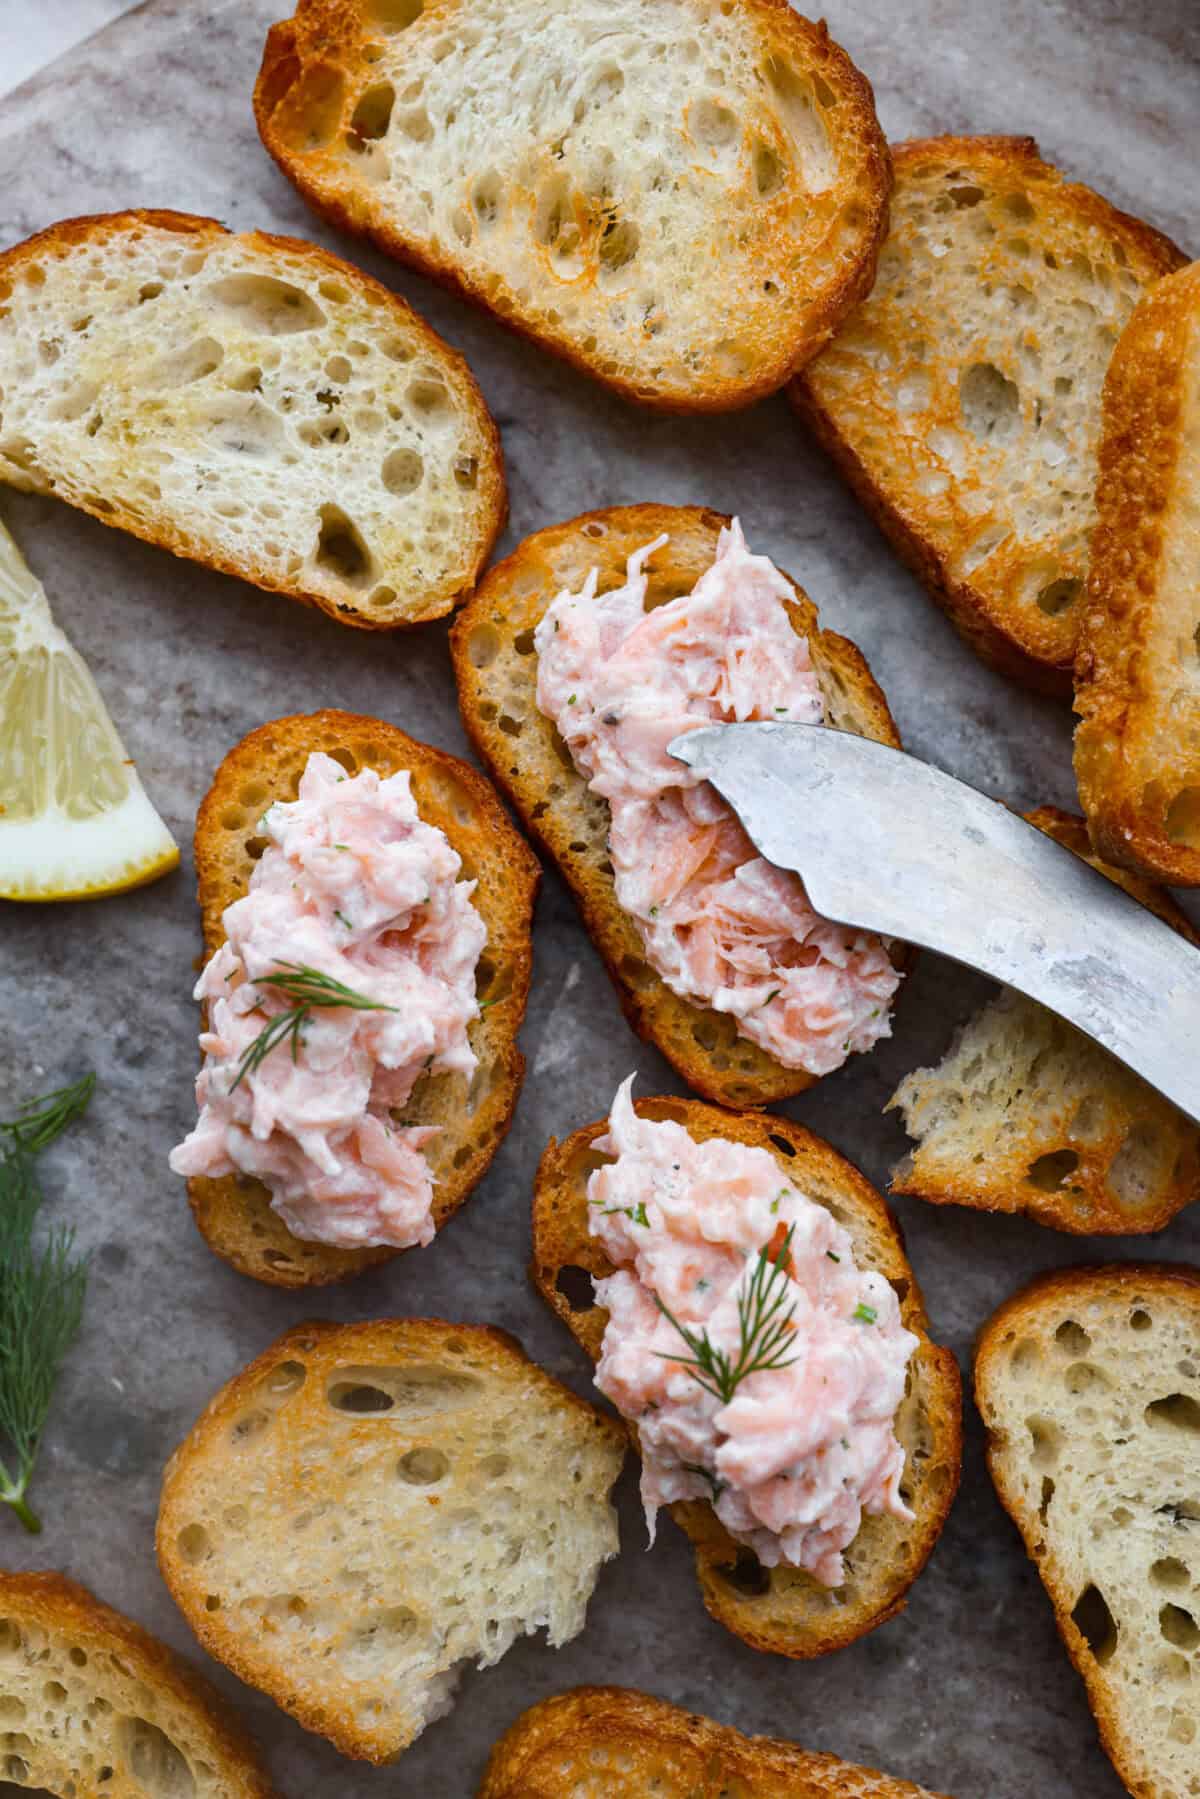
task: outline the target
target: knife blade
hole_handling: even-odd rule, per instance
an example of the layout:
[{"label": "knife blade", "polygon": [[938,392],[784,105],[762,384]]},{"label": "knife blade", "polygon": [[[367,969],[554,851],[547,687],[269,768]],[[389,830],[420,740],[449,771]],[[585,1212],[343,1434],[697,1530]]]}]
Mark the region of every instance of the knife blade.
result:
[{"label": "knife blade", "polygon": [[997,801],[911,755],[857,735],[816,725],[758,722],[703,727],[674,739],[669,752],[711,783],[739,816],[753,844],[770,862],[800,874],[814,909],[836,922],[928,948],[1004,983],[1051,1009],[1108,1050],[1194,1120],[1200,1123],[1200,951],[1112,882]]}]

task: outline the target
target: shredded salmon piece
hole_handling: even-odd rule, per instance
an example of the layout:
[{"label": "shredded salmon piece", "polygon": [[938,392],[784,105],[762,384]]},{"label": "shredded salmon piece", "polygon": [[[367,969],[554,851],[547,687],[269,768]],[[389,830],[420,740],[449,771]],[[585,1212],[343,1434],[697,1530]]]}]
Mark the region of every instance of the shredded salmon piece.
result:
[{"label": "shredded salmon piece", "polygon": [[899,978],[882,939],[822,919],[811,907],[799,877],[760,858],[733,812],[708,784],[667,753],[674,737],[711,722],[765,720],[824,723],[824,706],[806,640],[794,631],[785,605],[793,590],[767,557],[750,554],[737,521],[720,534],[715,560],[690,593],[647,612],[645,561],[666,539],[642,547],[629,558],[625,584],[600,596],[594,569],[580,593],[562,592],[547,609],[535,632],[538,707],[557,726],[580,773],[611,808],[609,843],[618,903],[636,924],[649,963],[678,996],[733,1016],[738,1032],[785,1065],[823,1076],[890,1033],[890,1006]]},{"label": "shredded salmon piece", "polygon": [[[609,1311],[595,1383],[637,1427],[642,1459],[641,1490],[652,1540],[658,1507],[685,1499],[708,1499],[723,1525],[767,1566],[785,1563],[806,1569],[825,1586],[838,1587],[846,1577],[843,1555],[867,1514],[912,1515],[899,1494],[906,1458],[894,1428],[917,1338],[903,1327],[897,1296],[885,1276],[856,1266],[851,1238],[828,1212],[787,1179],[769,1151],[719,1138],[698,1142],[678,1122],[640,1119],[632,1107],[632,1076],[615,1095],[607,1133],[593,1147],[615,1159],[591,1173],[588,1187],[589,1227],[617,1270],[596,1283],[597,1302]],[[682,1330],[703,1337],[735,1367],[745,1338],[743,1315],[763,1252],[776,1257],[787,1242],[790,1255],[768,1287],[782,1331],[776,1365],[743,1375],[728,1402],[705,1388]]]},{"label": "shredded salmon piece", "polygon": [[[346,1247],[407,1247],[432,1240],[433,1181],[424,1149],[436,1129],[406,1123],[399,1113],[424,1072],[472,1073],[476,1065],[466,1026],[477,1014],[475,971],[487,930],[472,901],[475,883],[458,880],[462,862],[441,830],[421,820],[405,770],[384,779],[368,768],[349,778],[335,759],[316,752],[308,760],[296,801],[274,803],[259,826],[268,841],[244,896],[222,915],[226,940],[206,965],[194,992],[208,1007],[203,1066],[197,1081],[198,1123],[169,1159],[174,1172],[189,1176],[251,1175],[268,1185],[272,1205],[296,1236]],[[343,984],[380,1009],[314,1009],[294,1047],[281,1043],[255,1067],[244,1067],[245,1052],[290,1002],[259,980],[287,965],[302,965]]]}]

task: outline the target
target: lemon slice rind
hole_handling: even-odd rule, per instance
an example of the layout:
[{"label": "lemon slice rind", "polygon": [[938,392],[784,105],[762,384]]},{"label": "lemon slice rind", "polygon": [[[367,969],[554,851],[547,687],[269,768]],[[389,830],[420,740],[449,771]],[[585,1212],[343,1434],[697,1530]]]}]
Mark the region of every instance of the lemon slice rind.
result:
[{"label": "lemon slice rind", "polygon": [[0,788],[0,899],[20,901],[68,900],[117,893],[150,882],[179,864],[179,848],[150,801],[123,746],[88,668],[52,617],[43,587],[27,568],[9,534],[0,523]]}]

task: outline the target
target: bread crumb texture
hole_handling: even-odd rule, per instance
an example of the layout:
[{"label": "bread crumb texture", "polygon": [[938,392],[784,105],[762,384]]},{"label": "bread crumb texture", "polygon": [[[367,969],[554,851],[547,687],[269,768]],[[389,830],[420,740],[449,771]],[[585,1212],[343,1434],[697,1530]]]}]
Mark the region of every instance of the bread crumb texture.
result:
[{"label": "bread crumb texture", "polygon": [[[479,1065],[472,1076],[445,1073],[423,1077],[405,1104],[405,1116],[413,1123],[438,1127],[424,1151],[434,1173],[434,1220],[439,1231],[483,1176],[509,1127],[524,1076],[524,1059],[516,1045],[531,981],[531,921],[540,872],[535,858],[514,828],[489,782],[470,765],[377,719],[331,710],[277,719],[249,734],[223,760],[196,819],[195,853],[206,957],[223,943],[223,911],[246,892],[255,862],[267,845],[256,829],[265,810],[276,800],[294,800],[310,753],[330,754],[352,774],[367,766],[386,776],[407,769],[421,818],[444,832],[462,861],[461,878],[477,882],[473,902],[487,927],[488,939],[475,971],[481,1013],[467,1029]],[[264,1184],[233,1175],[189,1179],[188,1194],[197,1225],[215,1252],[246,1274],[273,1285],[300,1287],[337,1281],[402,1252],[388,1248],[346,1249],[295,1237],[271,1207]]]},{"label": "bread crumb texture", "polygon": [[273,1799],[274,1791],[251,1743],[228,1716],[222,1699],[206,1682],[137,1625],[99,1602],[84,1588],[54,1573],[0,1574],[0,1782],[5,1793],[32,1790],[65,1799]]},{"label": "bread crumb texture", "polygon": [[896,146],[892,217],[875,288],[792,389],[797,404],[873,515],[973,648],[1001,671],[1046,692],[1069,694],[1095,504],[1101,390],[1114,345],[1142,292],[1184,259],[1167,239],[1042,161],[1031,138],[941,138]]},{"label": "bread crumb texture", "polygon": [[923,1788],[775,1739],[749,1736],[646,1694],[626,1689],[585,1687],[539,1702],[519,1717],[493,1750],[478,1799],[642,1799],[650,1793],[661,1799],[937,1799]]},{"label": "bread crumb texture", "polygon": [[976,1362],[976,1397],[988,1434],[988,1462],[1000,1497],[1014,1519],[1052,1599],[1060,1632],[1085,1684],[1105,1748],[1130,1791],[1143,1799],[1192,1799],[1200,1793],[1200,1741],[1193,1687],[1200,1670],[1200,1507],[1196,1478],[1200,1422],[1200,1275],[1191,1269],[1130,1265],[1046,1275],[1000,1309],[981,1333]]},{"label": "bread crumb texture", "polygon": [[167,1467],[158,1522],[158,1553],[167,1584],[205,1648],[346,1754],[375,1762],[389,1761],[450,1707],[457,1678],[467,1663],[494,1665],[519,1636],[543,1629],[555,1647],[579,1633],[599,1568],[618,1548],[616,1515],[608,1496],[626,1452],[623,1429],[535,1366],[503,1331],[432,1321],[395,1320],[348,1326],[309,1324],[292,1330],[218,1393]]},{"label": "bread crumb texture", "polygon": [[215,221],[167,212],[132,212],[66,221],[0,255],[0,480],[52,494],[156,544],[326,610],[343,623],[381,629],[443,615],[470,588],[504,520],[505,490],[498,436],[468,366],[399,297],[340,259],[295,239],[227,232]]},{"label": "bread crumb texture", "polygon": [[[607,801],[591,791],[554,725],[537,707],[534,631],[546,609],[564,588],[579,592],[593,566],[598,569],[601,595],[625,583],[627,557],[663,534],[670,540],[646,560],[648,610],[690,592],[715,557],[718,536],[729,518],[708,509],[646,505],[600,510],[534,534],[487,574],[452,629],[451,643],[462,718],[476,749],[529,831],[560,869],[580,906],[586,928],[603,958],[631,1027],[659,1049],[688,1084],[709,1098],[734,1107],[759,1107],[810,1088],[816,1077],[782,1064],[738,1033],[732,1016],[675,996],[647,962],[636,925],[617,904],[608,847],[610,813]],[[819,626],[817,608],[795,582],[788,609],[793,628],[808,641],[829,724],[899,747],[899,737],[882,693],[856,646]]]},{"label": "bread crumb texture", "polygon": [[1074,757],[1080,792],[1094,842],[1103,854],[1152,878],[1186,886],[1200,886],[1200,263],[1160,283],[1138,306],[1117,347],[1105,387],[1098,496],[1099,522],[1093,542],[1082,638],[1076,672],[1076,706],[1081,716]]},{"label": "bread crumb texture", "polygon": [[[888,1515],[868,1516],[844,1557],[848,1576],[842,1588],[826,1589],[803,1570],[782,1565],[769,1569],[729,1534],[705,1501],[679,1502],[669,1511],[692,1542],[704,1604],[716,1619],[755,1648],[800,1659],[816,1657],[853,1641],[903,1609],[908,1590],[931,1554],[957,1491],[961,1459],[961,1400],[959,1372],[952,1353],[931,1341],[923,1301],[895,1223],[883,1199],[857,1169],[822,1140],[782,1117],[732,1114],[694,1100],[655,1098],[636,1102],[638,1116],[681,1123],[699,1142],[717,1136],[764,1149],[776,1157],[782,1173],[813,1201],[826,1207],[851,1235],[856,1265],[880,1271],[897,1290],[903,1325],[919,1337],[894,1427],[908,1458],[900,1494],[916,1516],[911,1521]],[[587,1226],[587,1180],[602,1160],[593,1143],[608,1127],[603,1120],[548,1146],[538,1170],[533,1207],[533,1278],[540,1292],[594,1362],[598,1359],[609,1313],[594,1302],[593,1281],[610,1275],[614,1268]]]},{"label": "bread crumb texture", "polygon": [[633,399],[680,410],[728,408],[774,390],[826,341],[835,324],[870,285],[887,213],[890,167],[869,84],[827,33],[780,0],[618,0],[615,5],[536,0],[501,7],[492,0],[301,0],[294,17],[271,28],[254,98],[259,129],[271,154],[317,209],[445,282]]},{"label": "bread crumb texture", "polygon": [[[915,1146],[894,1171],[891,1190],[935,1203],[955,1203],[992,1211],[1024,1213],[1040,1223],[1079,1234],[1133,1234],[1157,1230],[1200,1194],[1200,1129],[1132,1071],[1064,1020],[1025,997],[1007,989],[966,1023],[937,1067],[916,1069],[901,1082],[887,1109],[898,1109]],[[1104,863],[1092,853],[1083,820],[1053,808],[1040,808],[1027,819],[1079,855],[1168,923],[1194,948],[1200,944],[1195,928],[1163,889]]]}]

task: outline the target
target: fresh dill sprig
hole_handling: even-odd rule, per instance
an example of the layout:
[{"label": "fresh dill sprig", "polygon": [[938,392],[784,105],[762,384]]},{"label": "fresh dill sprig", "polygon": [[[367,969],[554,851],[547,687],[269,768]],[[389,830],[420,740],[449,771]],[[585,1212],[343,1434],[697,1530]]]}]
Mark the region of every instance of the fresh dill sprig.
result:
[{"label": "fresh dill sprig", "polygon": [[82,1317],[88,1274],[87,1258],[74,1256],[74,1232],[66,1227],[52,1230],[40,1250],[33,1245],[34,1226],[43,1200],[32,1160],[37,1151],[47,1146],[86,1105],[96,1082],[91,1074],[72,1087],[61,1089],[28,1107],[15,1122],[0,1126],[12,1140],[0,1163],[0,1443],[6,1444],[6,1459],[0,1460],[0,1503],[10,1506],[28,1531],[38,1533],[42,1527],[26,1496],[62,1359],[77,1334]]},{"label": "fresh dill sprig", "polygon": [[33,1156],[53,1141],[70,1122],[84,1111],[94,1091],[96,1080],[95,1073],[89,1073],[73,1084],[59,1089],[29,1104],[11,1121],[0,1121],[0,1131],[8,1134],[11,1146]]},{"label": "fresh dill sprig", "polygon": [[228,1091],[232,1093],[249,1073],[254,1072],[278,1045],[290,1038],[292,1059],[296,1062],[304,1031],[313,1010],[337,1008],[365,1011],[395,1012],[397,1008],[378,1002],[331,977],[306,965],[281,962],[277,971],[256,978],[252,985],[277,991],[291,1002],[289,1009],[273,1017],[240,1057],[238,1071]]},{"label": "fresh dill sprig", "polygon": [[658,1352],[662,1358],[688,1368],[699,1385],[723,1403],[728,1405],[741,1381],[754,1372],[785,1368],[799,1358],[783,1354],[792,1336],[792,1321],[796,1302],[787,1303],[788,1268],[795,1225],[791,1226],[775,1248],[766,1245],[759,1253],[753,1276],[737,1299],[740,1339],[736,1360],[713,1344],[706,1331],[694,1332],[677,1319],[656,1294],[655,1304],[681,1336],[692,1355],[674,1356]]}]

